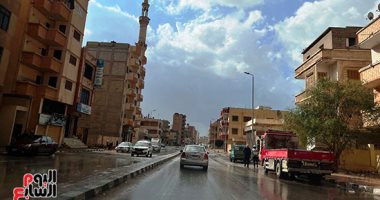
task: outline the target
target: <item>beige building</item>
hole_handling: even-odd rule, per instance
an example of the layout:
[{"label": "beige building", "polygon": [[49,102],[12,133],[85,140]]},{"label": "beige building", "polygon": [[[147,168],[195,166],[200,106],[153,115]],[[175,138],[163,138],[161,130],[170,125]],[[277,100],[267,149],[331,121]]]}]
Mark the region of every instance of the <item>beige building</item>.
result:
[{"label": "beige building", "polygon": [[1,6],[6,9],[1,9],[1,15],[9,15],[11,20],[8,27],[8,31],[2,45],[4,44],[0,70],[7,69],[5,78],[6,86],[0,110],[0,129],[2,133],[0,140],[0,145],[7,145],[13,137],[25,132],[50,136],[60,144],[63,138],[68,106],[73,105],[78,75],[78,69],[80,61],[82,41],[87,13],[88,0],[61,1],[57,0],[42,0],[36,1],[24,0],[22,1],[2,1]]},{"label": "beige building", "polygon": [[371,52],[367,49],[362,49],[357,45],[356,32],[362,28],[360,27],[347,27],[343,28],[333,27],[329,27],[313,42],[302,52],[303,56],[303,62],[295,71],[295,78],[305,80],[305,91],[302,92],[295,97],[295,102],[299,103],[308,98],[305,92],[310,87],[314,86],[318,79],[325,78],[336,81],[348,80],[349,79],[360,80],[360,76],[358,70],[362,67],[368,65],[371,61]]},{"label": "beige building", "polygon": [[268,107],[259,106],[253,110],[244,108],[234,108],[230,107],[222,109],[221,114],[220,129],[220,135],[219,139],[226,141],[226,145],[224,148],[228,151],[231,147],[232,144],[248,144],[252,145],[250,141],[253,141],[253,139],[249,138],[249,133],[252,129],[250,128],[252,116],[254,116],[254,124],[255,136],[259,136],[262,135],[266,128],[277,128],[281,129],[282,125],[279,125],[279,122],[282,122],[286,111],[274,110]]},{"label": "beige building", "polygon": [[161,136],[163,132],[163,120],[159,119],[148,118],[145,118],[138,120],[140,124],[139,130],[140,129],[143,131],[137,131],[140,133],[146,133],[144,134],[139,134],[134,142],[135,142],[138,140],[146,139],[150,140],[152,138],[161,138]]},{"label": "beige building", "polygon": [[210,123],[209,130],[209,134],[208,136],[209,140],[209,144],[211,148],[216,148],[216,140],[220,140],[220,136],[219,133],[221,132],[220,129],[220,119],[215,120],[217,121],[211,122]]},{"label": "beige building", "polygon": [[90,120],[90,116],[92,112],[93,95],[94,89],[94,84],[97,60],[93,55],[89,54],[87,48],[82,48],[81,58],[78,70],[78,74],[77,83],[75,90],[75,96],[73,106],[68,107],[68,115],[66,124],[65,137],[76,137],[80,139],[84,142],[88,141],[87,140],[89,128],[90,128],[92,124]]},{"label": "beige building", "polygon": [[135,119],[142,118],[142,114],[140,104],[143,100],[142,90],[144,86],[145,70],[144,65],[148,62],[145,53],[147,46],[146,41],[147,27],[149,23],[148,11],[149,7],[148,1],[144,0],[142,4],[142,14],[139,19],[140,27],[138,41],[135,46],[129,44],[112,42],[108,43],[102,42],[88,42],[86,47],[89,53],[95,56],[98,61],[95,82],[96,86],[93,105],[93,112],[91,116],[91,126],[88,131],[87,144],[105,144],[109,141],[115,144],[124,141],[131,141],[134,134],[134,129],[139,126]]},{"label": "beige building", "polygon": [[183,135],[185,131],[186,121],[186,115],[177,113],[174,113],[173,116],[172,130],[176,131],[180,134],[179,135],[177,138],[177,144],[181,145],[184,141],[184,135]]}]

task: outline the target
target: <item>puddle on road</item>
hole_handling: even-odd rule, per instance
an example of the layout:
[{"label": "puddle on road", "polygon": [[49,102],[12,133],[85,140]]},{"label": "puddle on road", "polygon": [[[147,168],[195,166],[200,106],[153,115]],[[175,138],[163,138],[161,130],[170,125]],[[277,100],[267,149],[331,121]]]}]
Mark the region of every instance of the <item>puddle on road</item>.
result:
[{"label": "puddle on road", "polygon": [[64,183],[73,183],[84,178],[103,171],[120,167],[131,165],[140,162],[128,157],[121,157],[117,155],[108,155],[88,152],[90,153],[64,153],[49,157],[45,156],[26,157],[18,156],[0,156],[0,199],[5,196],[6,197],[12,194],[12,188],[22,186],[22,178],[25,173],[46,173],[48,169],[58,169],[58,185]]}]

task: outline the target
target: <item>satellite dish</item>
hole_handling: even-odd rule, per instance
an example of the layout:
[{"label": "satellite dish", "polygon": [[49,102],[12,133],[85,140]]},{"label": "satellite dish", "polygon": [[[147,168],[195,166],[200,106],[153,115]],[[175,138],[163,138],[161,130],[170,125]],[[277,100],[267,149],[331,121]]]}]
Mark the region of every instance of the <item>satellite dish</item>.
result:
[{"label": "satellite dish", "polygon": [[372,20],[374,18],[374,14],[371,12],[369,12],[367,16],[369,20]]}]

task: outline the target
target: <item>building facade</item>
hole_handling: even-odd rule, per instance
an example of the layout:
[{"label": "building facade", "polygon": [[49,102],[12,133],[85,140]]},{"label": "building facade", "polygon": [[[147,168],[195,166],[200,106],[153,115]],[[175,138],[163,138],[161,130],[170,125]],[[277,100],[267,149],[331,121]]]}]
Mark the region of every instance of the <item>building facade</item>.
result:
[{"label": "building facade", "polygon": [[184,143],[184,135],[186,123],[186,115],[177,113],[174,113],[173,116],[172,130],[175,131],[177,131],[179,135],[177,138],[177,144],[180,145],[183,143]]},{"label": "building facade", "polygon": [[251,130],[248,122],[252,120],[252,116],[254,116],[254,134],[258,136],[262,135],[264,132],[266,127],[278,127],[278,121],[283,121],[284,116],[286,111],[277,110],[273,110],[269,107],[264,107],[260,106],[254,109],[238,108],[228,107],[222,109],[221,114],[219,132],[219,139],[224,140],[224,149],[228,152],[231,148],[232,144],[243,144],[241,145],[249,144],[252,146],[254,139],[253,137],[249,137]]},{"label": "building facade", "polygon": [[142,3],[142,14],[139,18],[140,25],[138,42],[134,45],[112,42],[108,43],[102,42],[88,42],[86,47],[89,53],[95,56],[97,60],[97,69],[95,81],[95,92],[93,106],[93,112],[91,115],[91,126],[88,131],[87,144],[105,144],[108,142],[115,144],[124,141],[131,141],[134,134],[135,128],[139,126],[136,120],[142,118],[142,114],[140,104],[143,100],[142,90],[144,87],[145,69],[144,65],[148,62],[145,54],[147,47],[146,41],[147,27],[150,20],[148,16],[149,5],[147,0]]},{"label": "building facade", "polygon": [[7,1],[7,4],[1,3],[1,14],[10,18],[5,40],[14,37],[11,41],[3,41],[2,57],[0,70],[7,68],[4,83],[0,112],[0,129],[2,133],[0,145],[8,145],[12,138],[23,133],[28,133],[51,136],[60,145],[63,139],[68,107],[74,104],[75,90],[77,82],[84,30],[87,14],[88,0],[41,0],[37,1],[25,0],[21,1]]},{"label": "building facade", "polygon": [[368,65],[371,61],[371,54],[369,50],[360,48],[357,44],[356,33],[362,27],[347,27],[343,28],[335,27],[329,27],[313,42],[302,52],[303,56],[303,62],[295,71],[295,78],[298,79],[305,80],[305,90],[303,91],[295,97],[295,102],[299,103],[307,99],[306,90],[315,85],[318,80],[322,78],[325,78],[329,80],[340,81],[351,79],[352,80],[360,80],[359,69],[364,66]]}]

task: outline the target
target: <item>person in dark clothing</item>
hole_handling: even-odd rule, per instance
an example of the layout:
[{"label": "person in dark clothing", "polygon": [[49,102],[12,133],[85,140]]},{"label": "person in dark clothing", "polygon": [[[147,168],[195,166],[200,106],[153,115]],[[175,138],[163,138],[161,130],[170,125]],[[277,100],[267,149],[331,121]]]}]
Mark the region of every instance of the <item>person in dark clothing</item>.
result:
[{"label": "person in dark clothing", "polygon": [[249,167],[250,160],[251,154],[251,150],[248,144],[247,144],[243,151],[244,155],[244,167],[245,165],[248,169]]},{"label": "person in dark clothing", "polygon": [[259,157],[259,153],[257,149],[253,148],[252,151],[253,156],[252,157],[254,168],[256,166],[258,169]]}]

